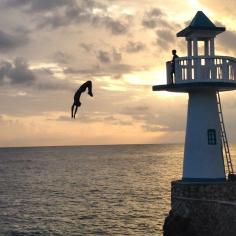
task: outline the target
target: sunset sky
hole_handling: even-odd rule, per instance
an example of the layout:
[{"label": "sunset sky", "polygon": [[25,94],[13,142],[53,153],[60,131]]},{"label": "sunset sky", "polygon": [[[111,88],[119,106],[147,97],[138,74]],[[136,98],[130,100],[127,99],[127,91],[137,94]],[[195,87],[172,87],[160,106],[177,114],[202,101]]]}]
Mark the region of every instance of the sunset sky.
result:
[{"label": "sunset sky", "polygon": [[[187,95],[183,94],[152,91],[152,85],[166,83],[165,62],[171,59],[171,49],[176,48],[179,56],[186,56],[186,44],[184,38],[176,38],[176,33],[183,29],[192,19],[198,10],[202,10],[217,26],[225,26],[227,31],[218,36],[216,42],[216,54],[232,56],[236,55],[236,13],[236,1],[228,0],[106,0],[0,0],[0,51],[1,55],[0,70],[0,146],[78,145],[97,144],[154,143],[183,143],[186,123]],[[222,101],[226,127],[229,139],[232,143],[236,143],[236,91],[222,94]],[[85,93],[81,98],[82,105],[78,110],[77,119],[70,119],[70,110],[74,93],[82,83],[88,80],[92,80],[94,88],[94,97],[92,98]]]}]

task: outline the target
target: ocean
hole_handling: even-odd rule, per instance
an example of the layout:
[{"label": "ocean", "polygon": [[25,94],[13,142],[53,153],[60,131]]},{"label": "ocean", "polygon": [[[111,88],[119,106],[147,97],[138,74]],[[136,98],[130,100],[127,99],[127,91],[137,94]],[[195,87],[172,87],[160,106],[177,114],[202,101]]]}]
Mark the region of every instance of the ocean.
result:
[{"label": "ocean", "polygon": [[170,209],[170,181],[181,178],[182,173],[183,145],[111,145],[107,146],[86,146],[52,147],[12,148],[0,148],[0,236],[67,236],[108,235],[133,235],[137,236],[162,235],[162,225]]}]

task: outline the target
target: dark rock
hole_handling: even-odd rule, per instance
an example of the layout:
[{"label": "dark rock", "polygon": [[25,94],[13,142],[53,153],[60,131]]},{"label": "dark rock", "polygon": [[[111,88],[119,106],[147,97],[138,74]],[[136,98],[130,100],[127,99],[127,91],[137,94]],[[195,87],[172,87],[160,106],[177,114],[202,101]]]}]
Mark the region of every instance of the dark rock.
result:
[{"label": "dark rock", "polygon": [[[171,210],[165,220],[163,228],[163,235],[166,236],[185,236],[189,235],[189,234],[190,228],[189,230],[190,223],[190,219],[186,217],[183,217],[179,215],[174,214],[172,210]],[[194,234],[190,234],[193,236],[194,236]]]}]

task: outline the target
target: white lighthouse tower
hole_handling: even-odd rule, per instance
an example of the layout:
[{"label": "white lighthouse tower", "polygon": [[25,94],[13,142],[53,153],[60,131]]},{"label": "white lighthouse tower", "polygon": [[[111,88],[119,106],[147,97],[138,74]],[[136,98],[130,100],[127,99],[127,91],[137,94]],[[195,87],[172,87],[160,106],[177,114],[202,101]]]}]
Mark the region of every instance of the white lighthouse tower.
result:
[{"label": "white lighthouse tower", "polygon": [[224,124],[219,92],[228,91],[236,89],[236,58],[215,55],[215,51],[214,40],[217,35],[225,31],[225,27],[216,27],[206,16],[203,12],[199,11],[195,16],[188,27],[177,33],[177,37],[186,37],[188,56],[175,59],[174,81],[171,77],[173,74],[173,66],[167,61],[167,84],[153,86],[153,91],[160,91],[164,90],[172,92],[183,92],[189,94],[184,156],[183,171],[182,180],[176,180],[171,182],[171,210],[165,221],[163,228],[164,235],[194,235],[199,236],[220,235],[235,236],[236,229],[236,225],[233,219],[236,219],[236,182],[227,139]]},{"label": "white lighthouse tower", "polygon": [[[188,182],[213,182],[226,181],[227,177],[226,172],[233,175],[233,169],[224,125],[219,93],[223,91],[228,91],[236,89],[236,58],[215,55],[215,47],[214,40],[217,35],[225,31],[225,27],[216,27],[203,12],[199,11],[195,16],[188,27],[177,33],[177,37],[185,37],[187,42],[187,57],[180,57],[175,60],[175,71],[174,82],[171,78],[171,64],[167,61],[167,84],[153,86],[153,91],[160,91],[164,90],[172,92],[183,92],[189,94],[187,121],[184,153],[183,174],[182,180]],[[200,51],[204,52],[200,56]]]}]

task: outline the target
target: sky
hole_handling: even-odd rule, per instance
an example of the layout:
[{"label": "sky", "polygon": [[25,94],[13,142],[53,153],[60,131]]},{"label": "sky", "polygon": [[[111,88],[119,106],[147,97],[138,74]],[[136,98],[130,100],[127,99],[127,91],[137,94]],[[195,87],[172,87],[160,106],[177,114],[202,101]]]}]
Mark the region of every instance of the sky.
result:
[{"label": "sky", "polygon": [[[218,26],[225,26],[227,31],[218,36],[216,40],[216,55],[234,56],[236,52],[236,16],[232,10],[236,8],[236,1],[228,0],[121,0],[0,0],[0,137],[0,147],[19,146],[130,144],[163,143],[184,143],[188,95],[184,94],[151,91],[153,85],[166,83],[165,62],[171,59],[171,50],[176,48],[179,56],[186,56],[186,44],[185,39],[176,37],[176,33],[186,27],[198,10],[202,11]],[[230,142],[236,142],[236,127],[234,123],[236,116],[236,92],[227,92],[221,95],[226,128]],[[87,80],[92,80],[94,97],[82,94],[81,99],[82,105],[78,110],[76,119],[71,119],[70,111],[75,91]]]}]

